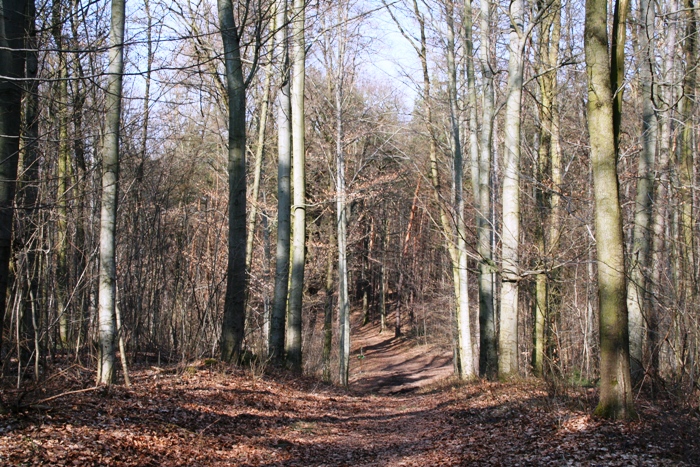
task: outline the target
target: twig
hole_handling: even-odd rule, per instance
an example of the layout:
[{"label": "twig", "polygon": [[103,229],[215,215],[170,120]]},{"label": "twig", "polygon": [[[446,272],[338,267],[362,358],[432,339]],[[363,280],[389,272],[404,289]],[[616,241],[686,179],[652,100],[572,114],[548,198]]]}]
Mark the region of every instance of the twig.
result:
[{"label": "twig", "polygon": [[204,433],[207,430],[217,423],[221,420],[221,417],[219,417],[213,422],[207,426],[199,432],[200,435]]},{"label": "twig", "polygon": [[103,388],[100,386],[97,386],[79,390],[70,391],[52,396],[38,401],[29,405],[36,405],[48,402],[65,396],[74,394],[83,393],[94,391]]}]

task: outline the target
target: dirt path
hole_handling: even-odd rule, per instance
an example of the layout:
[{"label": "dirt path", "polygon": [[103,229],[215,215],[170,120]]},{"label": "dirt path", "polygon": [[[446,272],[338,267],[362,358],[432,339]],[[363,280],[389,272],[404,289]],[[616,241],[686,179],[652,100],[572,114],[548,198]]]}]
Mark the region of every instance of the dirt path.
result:
[{"label": "dirt path", "polygon": [[30,465],[121,466],[207,466],[274,467],[283,466],[326,467],[330,466],[389,467],[560,465],[603,466],[663,466],[700,465],[700,432],[695,415],[639,403],[641,422],[631,423],[604,422],[590,417],[592,399],[583,396],[551,398],[543,385],[479,383],[427,392],[394,395],[360,394],[324,385],[310,378],[294,378],[283,372],[261,378],[232,367],[209,368],[202,364],[178,374],[144,369],[133,372],[133,389],[116,387],[106,394],[96,391],[74,394],[12,414],[0,415],[0,466]]},{"label": "dirt path", "polygon": [[[437,385],[425,387],[452,373],[450,352],[416,344],[371,327],[355,328],[351,387],[349,391],[273,369],[266,375],[228,365],[196,362],[184,367],[134,369],[131,390],[117,385],[106,392],[89,388],[95,374],[73,365],[32,394],[22,394],[7,385],[0,389],[0,398],[7,402],[23,401],[16,411],[0,415],[0,465],[155,466],[325,467],[332,466],[373,467],[416,466],[601,466],[673,466],[700,465],[700,428],[698,411],[637,399],[640,421],[631,423],[607,422],[590,417],[597,398],[595,391],[578,388],[552,396],[545,384],[535,381],[504,383],[473,382],[464,386]],[[76,391],[43,403],[49,395],[71,390]]]},{"label": "dirt path", "polygon": [[395,338],[393,327],[380,334],[378,326],[369,324],[365,326],[354,326],[352,341],[350,384],[351,388],[366,393],[391,394],[406,393],[434,383],[453,374],[452,353],[448,350],[433,346],[419,344],[414,340],[403,337]]}]

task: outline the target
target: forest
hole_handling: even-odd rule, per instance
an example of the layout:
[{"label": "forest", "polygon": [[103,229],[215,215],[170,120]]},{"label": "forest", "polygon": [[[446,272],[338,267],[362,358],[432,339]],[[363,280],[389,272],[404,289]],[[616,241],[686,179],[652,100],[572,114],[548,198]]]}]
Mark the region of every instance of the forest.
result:
[{"label": "forest", "polygon": [[700,465],[700,177],[698,84],[700,7],[691,0],[0,0],[0,465]]}]

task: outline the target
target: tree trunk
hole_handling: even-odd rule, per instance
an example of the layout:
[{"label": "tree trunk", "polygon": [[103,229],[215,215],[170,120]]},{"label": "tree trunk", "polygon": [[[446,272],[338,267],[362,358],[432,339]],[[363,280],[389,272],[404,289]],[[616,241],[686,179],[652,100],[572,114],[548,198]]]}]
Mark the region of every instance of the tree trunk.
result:
[{"label": "tree trunk", "polygon": [[125,16],[125,0],[113,0],[111,8],[111,18],[108,81],[106,101],[106,123],[102,149],[102,197],[100,221],[100,250],[98,314],[99,326],[100,352],[99,371],[97,377],[97,384],[111,385],[114,377],[115,343],[116,271],[116,222],[119,174],[119,147],[122,87]]},{"label": "tree trunk", "polygon": [[323,336],[322,365],[322,377],[324,382],[331,383],[331,364],[330,366],[332,347],[332,321],[333,317],[334,267],[333,255],[329,252],[327,259],[325,289],[324,317]]},{"label": "tree trunk", "polygon": [[649,232],[651,228],[651,208],[654,179],[654,167],[657,138],[657,121],[653,98],[653,69],[655,58],[653,38],[655,34],[655,9],[654,2],[649,0],[640,0],[639,33],[640,77],[642,104],[642,149],[638,164],[638,173],[635,202],[633,240],[629,268],[628,296],[627,301],[629,317],[630,351],[630,362],[633,381],[640,382],[644,374],[643,363],[645,328],[645,319],[648,315],[647,273],[650,250]]},{"label": "tree trunk", "polygon": [[278,167],[278,200],[277,209],[278,213],[274,302],[271,316],[269,350],[272,360],[279,364],[284,361],[285,339],[285,329],[289,280],[290,250],[291,229],[290,224],[291,208],[290,187],[291,165],[291,114],[289,72],[289,61],[287,28],[287,0],[279,0],[276,13],[278,28],[275,37],[276,46],[280,48],[281,53],[280,64],[281,83],[277,99]]},{"label": "tree trunk", "polygon": [[518,375],[518,284],[520,276],[519,253],[520,225],[519,179],[520,171],[520,139],[521,101],[523,82],[523,44],[525,37],[523,26],[524,15],[522,0],[513,0],[510,4],[511,29],[509,47],[509,72],[507,94],[505,124],[505,162],[502,192],[502,282],[500,313],[499,352],[499,378],[506,378]]},{"label": "tree trunk", "polygon": [[450,108],[451,136],[451,147],[453,155],[454,175],[454,203],[453,207],[456,226],[454,230],[455,235],[450,241],[455,243],[454,252],[451,259],[455,278],[455,293],[456,305],[455,309],[456,339],[457,373],[459,378],[463,380],[475,376],[469,315],[468,276],[467,262],[468,256],[466,233],[464,191],[464,165],[460,133],[455,56],[454,10],[452,2],[448,1],[446,5],[448,88]]},{"label": "tree trunk", "polygon": [[[555,270],[553,268],[553,259],[556,255],[559,236],[559,197],[558,193],[561,188],[561,157],[559,145],[559,128],[556,91],[561,23],[561,3],[557,0],[552,3],[538,2],[538,8],[550,9],[540,21],[538,52],[541,65],[538,78],[540,93],[540,124],[537,169],[537,186],[535,195],[540,217],[544,221],[537,224],[535,232],[537,248],[541,255],[538,267],[544,271],[536,275],[535,282],[533,371],[536,376],[543,376],[545,371],[544,362],[549,346],[547,342],[547,321],[556,321],[556,310],[554,310],[554,296],[556,292]],[[552,191],[547,190],[551,180]]]},{"label": "tree trunk", "polygon": [[286,356],[288,365],[295,371],[302,372],[302,303],[304,280],[305,254],[306,217],[305,148],[305,118],[304,103],[306,51],[305,40],[305,0],[294,0],[292,17],[293,41],[293,73],[291,95],[292,121],[293,195],[293,230],[292,259],[288,311],[288,321],[286,341]]},{"label": "tree trunk", "polygon": [[[339,332],[339,381],[342,386],[348,386],[350,356],[350,309],[348,289],[347,242],[347,211],[345,169],[343,118],[344,81],[345,43],[345,37],[347,32],[344,27],[338,38],[335,84],[336,151],[336,192],[338,263],[338,298],[340,327]],[[346,25],[347,18],[342,18],[342,24]]]},{"label": "tree trunk", "polygon": [[[676,165],[676,172],[679,178],[680,226],[679,230],[680,264],[683,271],[679,274],[681,278],[679,285],[679,296],[684,303],[696,303],[698,278],[696,272],[698,266],[694,244],[694,228],[695,224],[694,201],[695,164],[694,160],[696,127],[694,121],[698,67],[697,27],[694,0],[683,0],[683,14],[679,17],[684,19],[685,27],[683,42],[683,51],[685,66],[685,71],[683,79],[683,89],[679,106],[679,116],[681,123]],[[680,315],[686,310],[679,309]]]},{"label": "tree trunk", "polygon": [[659,354],[661,342],[659,323],[663,311],[668,304],[664,301],[667,285],[662,284],[662,279],[668,274],[669,250],[670,246],[666,239],[669,213],[671,170],[671,162],[673,142],[672,122],[674,106],[670,105],[677,100],[674,87],[670,84],[675,82],[675,58],[677,26],[671,15],[678,11],[679,4],[678,0],[674,0],[667,6],[668,10],[664,12],[669,17],[666,40],[666,49],[665,58],[662,63],[662,72],[661,81],[668,84],[661,87],[658,93],[658,100],[665,105],[657,112],[658,130],[659,134],[658,143],[659,148],[656,169],[657,179],[654,188],[652,212],[653,221],[652,256],[652,269],[650,282],[652,302],[647,320],[647,337],[646,346],[648,357],[648,364],[644,371],[654,378],[659,374]]},{"label": "tree trunk", "polygon": [[[621,82],[611,77],[621,78],[616,67],[611,65],[611,58],[608,51],[607,16],[607,0],[587,0],[584,41],[588,81],[588,126],[590,138],[594,185],[595,213],[599,296],[601,361],[600,366],[601,381],[600,400],[595,414],[611,418],[629,418],[634,416],[629,359],[629,347],[622,225],[622,217],[619,199],[617,169],[617,160],[613,82]],[[618,31],[620,27],[624,28],[624,22],[620,22],[619,4],[616,4],[613,30]],[[613,36],[613,43],[617,44],[618,36]]]},{"label": "tree trunk", "polygon": [[[274,47],[270,47],[267,58],[268,62],[265,68],[265,79],[263,85],[263,97],[262,95],[258,119],[258,136],[255,154],[253,174],[252,200],[251,204],[247,229],[246,252],[246,271],[250,274],[253,256],[253,248],[257,219],[259,192],[260,194],[260,183],[262,172],[263,157],[265,151],[266,131],[271,90],[272,62]],[[276,24],[276,20],[272,22]]]},{"label": "tree trunk", "polygon": [[68,130],[68,71],[66,55],[63,50],[64,46],[62,25],[64,20],[61,7],[61,0],[54,0],[52,7],[52,33],[57,50],[58,60],[58,80],[56,84],[58,132],[57,189],[56,198],[56,306],[59,319],[59,332],[62,348],[68,348],[70,344],[70,327],[69,310],[67,301],[68,293],[68,257],[67,225],[68,212],[67,208],[69,171],[70,172]]},{"label": "tree trunk", "polygon": [[219,21],[224,48],[229,117],[228,127],[229,219],[227,276],[227,281],[221,341],[222,360],[228,362],[237,361],[241,354],[244,335],[245,315],[245,295],[247,287],[246,260],[246,125],[245,117],[246,107],[245,83],[243,77],[239,32],[235,23],[232,0],[218,0]]},{"label": "tree trunk", "polygon": [[38,363],[39,359],[38,342],[35,338],[36,330],[34,324],[37,311],[37,303],[39,286],[38,275],[38,258],[36,252],[35,240],[38,211],[37,204],[39,192],[38,188],[39,174],[39,114],[38,83],[36,79],[38,72],[38,63],[36,19],[36,3],[28,0],[27,5],[28,37],[26,59],[26,76],[28,80],[26,84],[25,97],[23,148],[21,201],[19,204],[25,209],[26,222],[20,237],[26,251],[25,266],[25,277],[19,279],[25,283],[19,287],[23,296],[21,303],[21,337],[24,343],[20,357],[22,365],[29,365],[33,353],[35,365],[35,380],[39,379]]},{"label": "tree trunk", "polygon": [[479,197],[477,217],[478,252],[480,257],[479,268],[479,301],[480,347],[479,373],[489,379],[495,379],[497,375],[498,365],[495,314],[494,309],[494,267],[492,250],[491,199],[491,190],[492,138],[494,111],[494,74],[492,66],[492,44],[491,37],[494,5],[491,0],[484,0],[481,9],[481,45],[480,49],[483,86],[481,145],[479,159]]}]

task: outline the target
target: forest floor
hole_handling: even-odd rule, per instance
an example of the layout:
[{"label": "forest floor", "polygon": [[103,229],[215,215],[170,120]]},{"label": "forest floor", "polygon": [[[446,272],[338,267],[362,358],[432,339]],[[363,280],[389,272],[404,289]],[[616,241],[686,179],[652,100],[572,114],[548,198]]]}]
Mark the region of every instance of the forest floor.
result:
[{"label": "forest floor", "polygon": [[700,415],[697,409],[668,398],[652,401],[640,396],[637,401],[638,422],[609,422],[590,416],[597,397],[595,388],[555,387],[531,380],[508,383],[477,382],[460,385],[447,377],[451,372],[450,353],[369,328],[356,334],[350,390],[346,390],[275,370],[261,372],[203,361],[179,368],[144,367],[133,370],[132,387],[114,386],[107,391],[90,388],[94,374],[78,366],[68,366],[30,393],[4,388],[0,395],[7,406],[14,410],[0,416],[0,465],[157,466],[447,466],[456,465],[521,466],[563,466],[700,465]]}]

